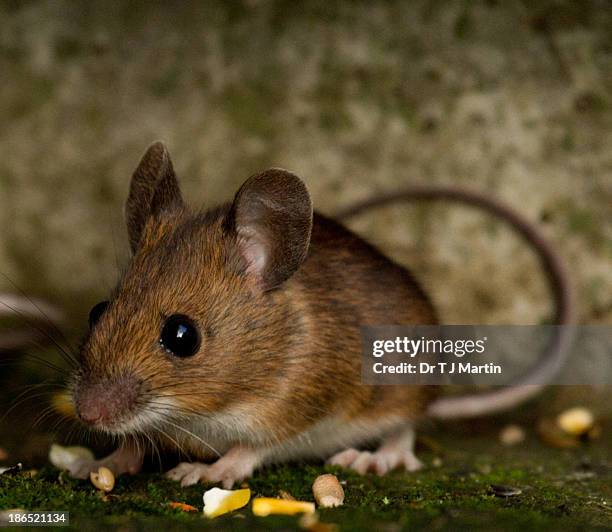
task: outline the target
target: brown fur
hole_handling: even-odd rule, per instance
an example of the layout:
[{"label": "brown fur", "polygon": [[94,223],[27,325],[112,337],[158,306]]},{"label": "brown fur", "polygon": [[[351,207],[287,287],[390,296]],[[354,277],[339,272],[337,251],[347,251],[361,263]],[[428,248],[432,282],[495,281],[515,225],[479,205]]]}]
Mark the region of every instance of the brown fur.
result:
[{"label": "brown fur", "polygon": [[[250,441],[233,443],[271,444],[297,434],[327,416],[365,420],[394,415],[410,420],[418,418],[435,393],[431,387],[368,386],[361,384],[361,325],[432,324],[437,322],[431,304],[410,274],[356,235],[332,220],[313,213],[302,182],[290,173],[276,169],[249,179],[232,204],[204,213],[192,213],[182,203],[165,147],[155,144],[146,155],[134,176],[126,211],[134,256],[105,311],[84,345],[82,369],[75,380],[74,401],[81,418],[88,409],[103,414],[96,427],[116,431],[142,407],[161,412],[160,400],[171,397],[175,404],[175,423],[188,416],[209,416],[238,409],[259,431]],[[185,314],[197,323],[202,333],[202,349],[191,358],[178,358],[165,351],[158,341],[165,318],[176,313]],[[260,269],[250,252],[266,257]],[[142,429],[154,434],[155,427]]]}]

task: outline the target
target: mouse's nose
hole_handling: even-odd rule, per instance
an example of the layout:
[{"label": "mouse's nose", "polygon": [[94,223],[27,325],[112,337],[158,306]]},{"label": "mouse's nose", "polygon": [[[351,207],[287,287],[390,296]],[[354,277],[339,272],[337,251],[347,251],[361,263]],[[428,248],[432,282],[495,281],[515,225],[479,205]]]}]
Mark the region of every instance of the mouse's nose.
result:
[{"label": "mouse's nose", "polygon": [[82,421],[90,425],[112,425],[129,416],[132,412],[138,396],[138,381],[132,377],[114,381],[106,380],[92,383],[88,382],[80,382],[75,397],[75,403],[77,414]]}]

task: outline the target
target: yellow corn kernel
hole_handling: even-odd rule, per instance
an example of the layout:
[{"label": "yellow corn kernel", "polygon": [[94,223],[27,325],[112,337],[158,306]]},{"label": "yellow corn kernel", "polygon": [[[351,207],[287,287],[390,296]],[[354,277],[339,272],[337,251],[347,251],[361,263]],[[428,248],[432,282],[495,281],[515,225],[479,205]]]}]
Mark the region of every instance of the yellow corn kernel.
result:
[{"label": "yellow corn kernel", "polygon": [[257,498],[253,500],[252,509],[253,514],[264,517],[273,514],[292,515],[302,513],[311,514],[315,512],[315,505],[311,502],[288,500],[269,498]]},{"label": "yellow corn kernel", "polygon": [[210,518],[214,518],[241,508],[247,505],[250,499],[251,494],[250,489],[229,490],[225,490],[215,487],[205,492],[203,497],[204,505],[204,515]]},{"label": "yellow corn kernel", "polygon": [[580,407],[574,407],[562,412],[557,419],[558,426],[567,433],[575,436],[579,436],[589,431],[593,427],[595,420],[592,412],[586,408]]}]

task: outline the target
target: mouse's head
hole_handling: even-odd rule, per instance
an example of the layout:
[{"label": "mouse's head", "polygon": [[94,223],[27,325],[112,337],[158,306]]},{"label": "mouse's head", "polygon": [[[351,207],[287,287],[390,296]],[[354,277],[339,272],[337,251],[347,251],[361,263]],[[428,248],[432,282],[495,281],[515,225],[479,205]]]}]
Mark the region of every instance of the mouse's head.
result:
[{"label": "mouse's head", "polygon": [[307,256],[313,215],[309,195],[301,180],[289,172],[275,168],[249,178],[237,193],[232,203],[206,213],[193,213],[184,205],[168,153],[163,143],[155,143],[147,150],[133,176],[125,211],[133,258],[109,301],[95,305],[90,314],[90,331],[81,352],[81,365],[72,382],[73,400],[79,419],[94,427],[111,433],[150,431],[191,415],[206,418],[257,398],[258,394],[274,392],[274,376],[282,374],[282,354],[301,335],[301,321],[294,316],[286,291],[287,282]]}]

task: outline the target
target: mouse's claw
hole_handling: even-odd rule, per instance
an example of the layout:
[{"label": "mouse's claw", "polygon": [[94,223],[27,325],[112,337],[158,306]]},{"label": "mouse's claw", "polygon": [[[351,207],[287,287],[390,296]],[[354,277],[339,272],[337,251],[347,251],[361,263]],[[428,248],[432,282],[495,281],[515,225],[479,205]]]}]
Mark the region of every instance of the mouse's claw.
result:
[{"label": "mouse's claw", "polygon": [[393,437],[389,438],[376,452],[361,451],[351,448],[337,453],[328,460],[328,464],[351,469],[362,475],[371,472],[381,476],[394,469],[401,468],[409,472],[417,471],[422,468],[422,464],[414,454],[414,431],[409,427]]},{"label": "mouse's claw", "polygon": [[207,480],[206,472],[211,467],[208,465],[196,462],[192,463],[183,462],[167,472],[165,476],[170,479],[180,482],[182,487],[193,485],[197,483],[201,480]]},{"label": "mouse's claw", "polygon": [[212,464],[205,464],[196,462],[192,463],[181,463],[171,470],[166,473],[166,477],[181,482],[181,486],[187,486],[195,484],[200,481],[215,483],[221,483],[224,489],[229,489],[235,484],[249,477],[260,462],[259,454],[253,450],[238,446],[233,448],[222,457]]}]

